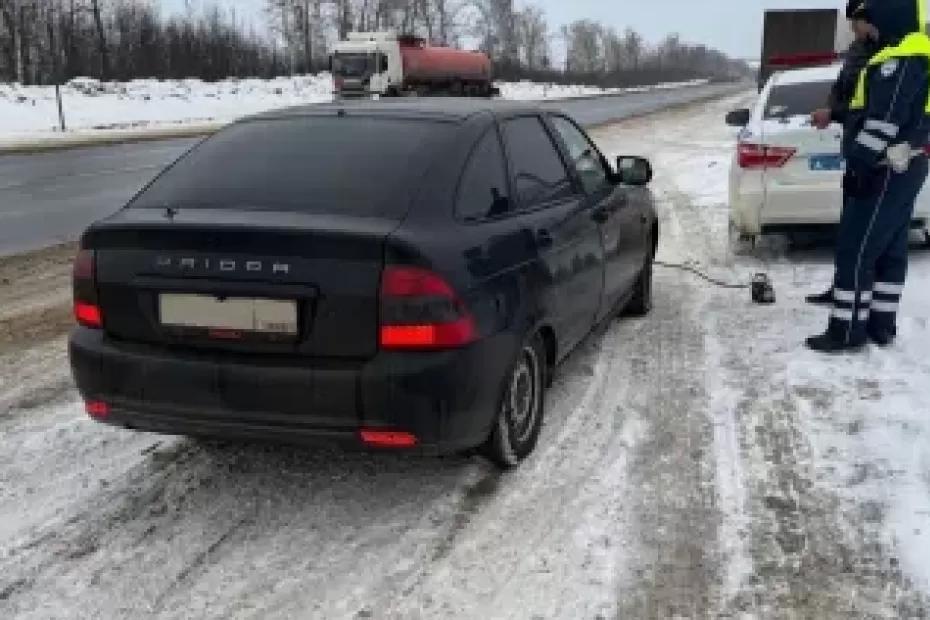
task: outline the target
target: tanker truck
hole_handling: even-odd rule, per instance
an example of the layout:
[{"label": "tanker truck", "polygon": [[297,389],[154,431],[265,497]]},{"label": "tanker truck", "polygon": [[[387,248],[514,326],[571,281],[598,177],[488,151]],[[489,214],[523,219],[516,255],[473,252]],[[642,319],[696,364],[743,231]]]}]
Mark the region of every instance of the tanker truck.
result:
[{"label": "tanker truck", "polygon": [[446,95],[486,97],[496,93],[492,85],[491,62],[486,54],[430,45],[422,38],[388,32],[358,32],[349,34],[347,39],[336,44],[330,60],[336,94],[343,97],[376,95],[387,96],[419,95],[424,96],[440,94]]}]

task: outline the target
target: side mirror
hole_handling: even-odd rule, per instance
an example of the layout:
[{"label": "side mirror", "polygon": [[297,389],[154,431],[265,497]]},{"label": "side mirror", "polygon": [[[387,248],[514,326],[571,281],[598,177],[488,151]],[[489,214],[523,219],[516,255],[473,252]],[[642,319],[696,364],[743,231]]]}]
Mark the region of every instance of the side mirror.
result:
[{"label": "side mirror", "polygon": [[622,156],[617,158],[617,176],[620,183],[633,186],[644,186],[651,182],[654,173],[650,162],[645,158],[634,156]]},{"label": "side mirror", "polygon": [[381,59],[381,65],[380,70],[383,74],[383,72],[387,72],[389,69],[389,60],[387,56],[382,54]]},{"label": "side mirror", "polygon": [[331,54],[328,59],[329,72],[332,73],[334,68],[334,58]]},{"label": "side mirror", "polygon": [[729,112],[726,116],[726,124],[733,127],[744,127],[749,124],[751,117],[751,110],[743,108],[745,109],[740,109]]}]

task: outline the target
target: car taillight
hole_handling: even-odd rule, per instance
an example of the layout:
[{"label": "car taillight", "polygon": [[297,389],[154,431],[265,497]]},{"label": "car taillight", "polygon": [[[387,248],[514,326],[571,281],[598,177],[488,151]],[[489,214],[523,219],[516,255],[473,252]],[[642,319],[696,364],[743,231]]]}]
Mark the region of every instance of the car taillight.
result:
[{"label": "car taillight", "polygon": [[99,419],[108,417],[110,413],[110,407],[108,403],[102,401],[90,400],[85,402],[85,412],[91,417]]},{"label": "car taillight", "polygon": [[930,144],[923,146],[923,150],[924,154],[930,156]]},{"label": "car taillight", "polygon": [[360,437],[363,443],[374,448],[393,448],[398,449],[415,447],[418,442],[417,437],[410,433],[398,431],[391,431],[368,429],[362,429],[360,432]]},{"label": "car taillight", "polygon": [[432,350],[458,348],[476,341],[476,328],[473,318],[463,302],[448,283],[435,273],[421,268],[400,266],[388,266],[383,273],[381,289],[381,319],[379,339],[381,348],[396,350]]},{"label": "car taillight", "polygon": [[796,149],[788,147],[781,147],[744,143],[738,144],[738,161],[741,168],[747,169],[770,168],[779,168],[785,165],[796,153]]},{"label": "car taillight", "polygon": [[103,316],[98,302],[96,276],[96,256],[94,250],[80,250],[74,260],[73,273],[73,283],[74,315],[77,322],[84,327],[99,329],[103,327]]},{"label": "car taillight", "polygon": [[102,315],[99,306],[79,301],[75,301],[74,306],[74,315],[78,323],[84,326],[98,329],[102,327]]}]

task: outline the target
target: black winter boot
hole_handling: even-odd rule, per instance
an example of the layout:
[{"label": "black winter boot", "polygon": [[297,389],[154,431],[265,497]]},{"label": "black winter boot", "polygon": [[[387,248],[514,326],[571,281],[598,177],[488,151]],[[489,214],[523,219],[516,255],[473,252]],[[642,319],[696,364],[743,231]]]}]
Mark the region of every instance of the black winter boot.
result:
[{"label": "black winter boot", "polygon": [[832,305],[834,301],[834,293],[832,288],[822,294],[810,295],[806,297],[806,302],[815,305]]},{"label": "black winter boot", "polygon": [[865,346],[865,342],[847,342],[846,338],[842,337],[830,330],[818,336],[814,336],[807,339],[806,344],[808,348],[814,351],[826,353],[839,353],[860,351]]},{"label": "black winter boot", "polygon": [[896,329],[869,329],[868,331],[869,337],[876,345],[883,348],[891,346],[894,342],[896,337]]}]

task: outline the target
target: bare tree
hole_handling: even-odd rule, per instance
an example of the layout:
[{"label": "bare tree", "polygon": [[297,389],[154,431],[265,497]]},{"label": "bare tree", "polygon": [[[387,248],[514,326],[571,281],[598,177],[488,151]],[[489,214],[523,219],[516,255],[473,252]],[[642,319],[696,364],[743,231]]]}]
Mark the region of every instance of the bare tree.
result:
[{"label": "bare tree", "polygon": [[604,63],[605,70],[609,73],[618,73],[626,69],[626,56],[623,41],[614,28],[609,28],[603,31],[603,39],[602,44],[605,58]]},{"label": "bare tree", "polygon": [[100,0],[91,0],[91,7],[97,35],[97,44],[100,57],[100,73],[101,79],[107,79],[110,72],[109,54],[104,26],[101,11]]},{"label": "bare tree", "polygon": [[549,34],[544,13],[532,3],[515,12],[513,0],[264,0],[272,36],[244,29],[231,11],[215,7],[162,16],[150,0],[0,0],[0,80],[45,84],[78,76],[94,76],[106,79],[131,79],[136,77],[220,79],[233,76],[268,76],[315,70],[331,42],[355,30],[392,30],[420,35],[453,46],[469,35],[476,37],[495,62],[495,74],[501,79],[522,79],[607,85],[643,84],[699,77],[731,77],[745,74],[749,68],[706,46],[689,44],[673,34],[651,49],[637,32],[628,29],[622,36],[591,21],[579,21],[562,29],[566,50],[566,72],[548,69]]},{"label": "bare tree", "polygon": [[444,45],[449,45],[456,38],[453,31],[457,29],[457,22],[459,14],[465,9],[465,3],[446,0],[433,0],[432,5],[436,16],[437,26],[436,35],[438,42]]},{"label": "bare tree", "polygon": [[20,27],[19,2],[16,0],[0,0],[0,16],[6,29],[8,40],[6,46],[9,64],[12,69],[12,73],[16,82],[24,82],[24,70],[22,59],[20,37],[21,39]]},{"label": "bare tree", "polygon": [[603,29],[601,25],[589,20],[579,20],[563,28],[563,34],[566,38],[567,60],[567,69],[574,72],[585,73],[595,73],[604,71],[605,67],[602,45],[603,35]]},{"label": "bare tree", "polygon": [[634,70],[638,70],[640,66],[640,62],[643,55],[644,45],[641,35],[632,29],[627,28],[624,35],[624,52],[630,66]]},{"label": "bare tree", "polygon": [[491,14],[497,29],[497,37],[500,47],[499,53],[501,58],[507,62],[515,64],[518,60],[518,42],[516,28],[516,19],[513,0],[490,0],[491,6]]},{"label": "bare tree", "polygon": [[522,60],[528,69],[533,70],[545,65],[548,54],[548,25],[543,11],[539,7],[530,6],[516,15],[517,31],[517,36],[522,52]]}]

